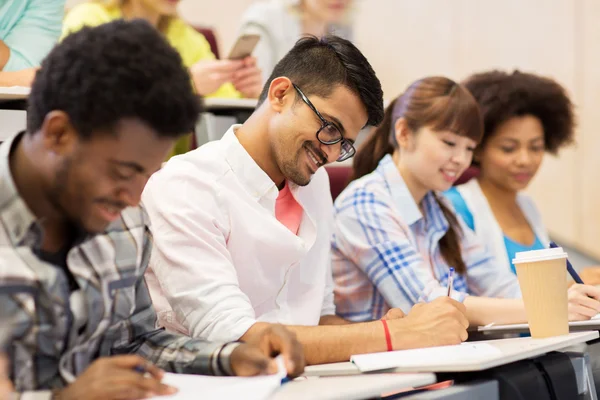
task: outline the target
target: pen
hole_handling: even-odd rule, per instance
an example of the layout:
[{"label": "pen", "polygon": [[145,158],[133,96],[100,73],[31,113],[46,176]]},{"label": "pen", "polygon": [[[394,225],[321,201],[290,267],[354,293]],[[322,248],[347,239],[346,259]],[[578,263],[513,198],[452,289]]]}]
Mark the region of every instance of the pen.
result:
[{"label": "pen", "polygon": [[[576,283],[580,284],[584,284],[584,283],[577,273],[568,259],[566,261],[567,265],[567,268],[568,272]],[[550,242],[550,248],[555,248],[560,247],[554,242]]]},{"label": "pen", "polygon": [[448,277],[448,283],[447,292],[447,296],[450,297],[452,288],[453,280],[455,269],[452,267],[450,267]]}]

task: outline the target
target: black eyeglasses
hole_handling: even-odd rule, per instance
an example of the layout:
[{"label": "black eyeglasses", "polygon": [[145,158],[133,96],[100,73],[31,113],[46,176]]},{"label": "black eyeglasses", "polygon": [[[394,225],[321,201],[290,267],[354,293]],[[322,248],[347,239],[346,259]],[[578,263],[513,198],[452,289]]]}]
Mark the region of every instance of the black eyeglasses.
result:
[{"label": "black eyeglasses", "polygon": [[296,84],[293,84],[293,86],[300,96],[301,98],[317,116],[320,120],[322,125],[316,133],[316,136],[319,142],[326,145],[334,145],[340,142],[341,146],[340,154],[336,161],[341,162],[354,156],[356,151],[351,140],[344,138],[339,129],[331,122],[326,120],[315,107]]}]

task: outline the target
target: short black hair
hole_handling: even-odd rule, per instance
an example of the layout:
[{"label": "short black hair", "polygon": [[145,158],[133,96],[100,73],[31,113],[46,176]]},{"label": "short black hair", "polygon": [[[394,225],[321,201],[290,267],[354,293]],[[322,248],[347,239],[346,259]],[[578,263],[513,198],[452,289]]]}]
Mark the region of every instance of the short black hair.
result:
[{"label": "short black hair", "polygon": [[572,143],[573,139],[575,126],[574,107],[565,89],[558,83],[552,79],[516,70],[511,73],[495,70],[472,75],[462,83],[473,95],[480,106],[484,121],[484,135],[479,147],[483,148],[487,141],[501,124],[514,117],[530,115],[539,119],[543,127],[546,151],[555,155],[562,146]]},{"label": "short black hair", "polygon": [[293,48],[278,62],[266,83],[259,98],[259,105],[266,99],[271,82],[276,78],[283,76],[287,77],[300,87],[307,96],[316,95],[325,98],[330,95],[336,85],[344,85],[359,97],[367,111],[368,118],[367,125],[376,126],[383,120],[384,111],[383,102],[383,93],[380,82],[368,61],[358,48],[349,41],[333,35],[321,37],[307,36],[298,40]]},{"label": "short black hair", "polygon": [[69,115],[71,122],[82,138],[89,138],[95,131],[112,129],[121,119],[136,118],[147,124],[162,137],[177,137],[193,131],[201,110],[201,99],[195,95],[189,74],[183,65],[180,55],[162,36],[154,27],[142,20],[127,21],[119,20],[94,27],[86,27],[68,36],[49,53],[42,63],[32,86],[27,109],[27,132],[34,133],[40,129],[46,115],[53,110],[61,110]]}]

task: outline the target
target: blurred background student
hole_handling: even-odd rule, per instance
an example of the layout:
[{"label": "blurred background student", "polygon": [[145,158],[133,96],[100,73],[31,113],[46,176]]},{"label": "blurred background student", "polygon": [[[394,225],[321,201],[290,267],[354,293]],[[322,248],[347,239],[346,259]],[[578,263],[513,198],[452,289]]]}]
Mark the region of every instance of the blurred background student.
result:
[{"label": "blurred background student", "polygon": [[[453,188],[445,193],[458,214],[486,245],[498,264],[516,274],[512,261],[516,252],[548,248],[550,239],[540,213],[534,201],[524,192],[537,173],[546,153],[555,154],[563,147],[573,142],[575,121],[572,103],[564,88],[554,80],[529,73],[492,71],[472,75],[464,83],[480,105],[484,120],[484,135],[474,154],[473,162],[478,168],[478,176],[466,183]],[[600,284],[600,268],[586,268],[581,271],[583,281],[587,284]]]},{"label": "blurred background student", "polygon": [[[65,17],[63,28],[63,37],[86,26],[95,26],[121,18],[128,19],[141,18],[146,20],[162,32],[173,47],[179,52],[185,65],[189,70],[195,86],[197,93],[203,96],[227,98],[257,98],[262,88],[261,83],[261,74],[253,57],[248,57],[242,60],[217,60],[211,50],[209,44],[204,36],[177,16],[177,8],[180,0],[99,0],[82,3],[72,8]],[[191,136],[186,136],[178,141],[174,149],[174,154],[184,153],[190,149],[191,141]]]},{"label": "blurred background student", "polygon": [[61,29],[61,23],[64,13],[65,0],[0,0],[0,86],[30,86],[35,76],[35,72],[42,60],[49,52],[59,38]]},{"label": "blurred background student", "polygon": [[297,40],[303,35],[313,35],[318,37],[331,33],[352,41],[352,30],[349,22],[353,0],[264,0],[251,5],[242,17],[240,34],[257,34],[262,37],[253,53],[262,72],[263,81],[267,81],[275,65],[294,45]]}]

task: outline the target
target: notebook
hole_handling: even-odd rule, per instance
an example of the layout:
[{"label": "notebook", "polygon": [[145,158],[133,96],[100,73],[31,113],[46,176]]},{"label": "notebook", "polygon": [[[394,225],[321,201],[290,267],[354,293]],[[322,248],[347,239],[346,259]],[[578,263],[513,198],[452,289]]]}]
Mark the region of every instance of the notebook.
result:
[{"label": "notebook", "polygon": [[453,346],[445,346],[430,348],[357,355],[351,356],[351,361],[363,372],[377,371],[390,369],[399,372],[452,372],[477,371],[490,368],[559,350],[595,339],[599,337],[598,331],[586,331],[561,336],[539,339],[526,337],[465,343]]}]

